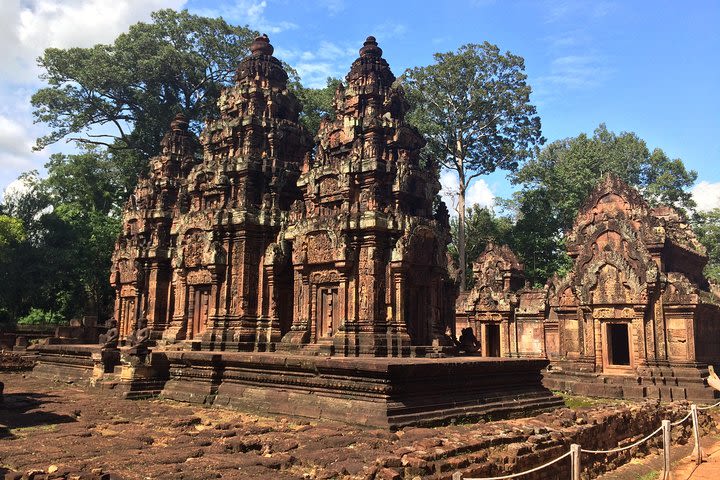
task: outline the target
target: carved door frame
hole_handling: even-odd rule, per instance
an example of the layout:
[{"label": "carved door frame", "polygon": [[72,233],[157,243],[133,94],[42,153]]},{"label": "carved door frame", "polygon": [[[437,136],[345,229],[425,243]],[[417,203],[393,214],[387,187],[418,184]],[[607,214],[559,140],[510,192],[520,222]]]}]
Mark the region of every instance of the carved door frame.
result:
[{"label": "carved door frame", "polygon": [[210,296],[211,290],[209,286],[198,285],[191,287],[190,296],[190,308],[188,314],[188,321],[186,338],[189,340],[196,340],[201,338],[207,327],[209,317],[210,303]]},{"label": "carved door frame", "polygon": [[[317,341],[324,339],[330,339],[338,330],[340,318],[340,286],[336,283],[316,284],[315,301],[314,335]],[[332,326],[332,335],[329,334],[328,327]]]},{"label": "carved door frame", "polygon": [[[612,374],[623,375],[632,374],[636,366],[636,353],[633,340],[633,324],[632,319],[622,318],[609,318],[607,319],[595,319],[600,322],[602,361],[602,368],[603,374]],[[610,340],[610,325],[627,325],[629,365],[615,365],[610,363],[611,349]]]}]

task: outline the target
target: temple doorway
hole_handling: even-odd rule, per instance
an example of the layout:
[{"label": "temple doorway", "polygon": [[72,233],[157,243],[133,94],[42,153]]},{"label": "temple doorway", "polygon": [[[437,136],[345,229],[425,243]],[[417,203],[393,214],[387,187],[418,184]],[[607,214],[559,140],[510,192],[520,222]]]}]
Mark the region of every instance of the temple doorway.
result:
[{"label": "temple doorway", "polygon": [[485,327],[485,356],[492,357],[500,357],[500,325],[496,324],[486,324]]},{"label": "temple doorway", "polygon": [[208,288],[199,288],[194,290],[192,298],[191,324],[188,334],[188,339],[195,339],[200,337],[204,332],[206,327],[209,314],[209,301],[210,293]]},{"label": "temple doorway", "polygon": [[409,286],[406,291],[405,300],[405,320],[412,345],[428,345],[432,343],[432,325],[431,292],[429,287],[424,285]]},{"label": "temple doorway", "polygon": [[627,323],[611,323],[607,325],[607,341],[608,363],[614,366],[630,366],[630,356],[629,327]]},{"label": "temple doorway", "polygon": [[136,323],[135,316],[135,297],[126,297],[121,299],[120,316],[120,326],[121,330],[120,334],[124,337],[129,335]]},{"label": "temple doorway", "polygon": [[337,327],[337,321],[339,317],[338,312],[339,308],[338,301],[338,287],[325,287],[318,289],[318,310],[317,333],[316,331],[317,338],[324,338],[331,337]]}]

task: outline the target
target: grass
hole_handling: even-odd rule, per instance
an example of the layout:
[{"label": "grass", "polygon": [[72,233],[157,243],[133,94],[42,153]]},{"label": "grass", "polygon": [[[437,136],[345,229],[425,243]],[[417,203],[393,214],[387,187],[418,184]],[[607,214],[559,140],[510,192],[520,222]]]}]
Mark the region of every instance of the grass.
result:
[{"label": "grass", "polygon": [[658,479],[660,475],[660,471],[651,471],[639,477],[638,476],[638,480],[654,480]]},{"label": "grass", "polygon": [[38,432],[45,431],[47,432],[56,430],[58,426],[57,424],[46,424],[48,425],[31,426],[14,428],[10,430],[12,434],[20,436],[25,436],[34,432]]},{"label": "grass", "polygon": [[563,392],[555,391],[554,394],[562,397],[566,407],[571,409],[588,408],[619,404],[624,402],[623,400],[602,398],[588,397],[570,394]]}]

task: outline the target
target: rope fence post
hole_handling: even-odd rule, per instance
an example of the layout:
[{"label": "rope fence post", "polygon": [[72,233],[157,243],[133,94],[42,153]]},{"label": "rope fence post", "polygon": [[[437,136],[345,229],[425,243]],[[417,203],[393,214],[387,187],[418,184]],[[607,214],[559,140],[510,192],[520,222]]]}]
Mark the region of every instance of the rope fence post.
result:
[{"label": "rope fence post", "polygon": [[580,480],[581,464],[580,458],[581,450],[581,446],[578,444],[571,444],[570,447],[571,456],[570,454],[571,462],[571,480]]},{"label": "rope fence post", "polygon": [[702,451],[700,443],[700,431],[699,426],[697,404],[691,404],[691,414],[693,430],[695,445],[692,455],[695,456],[696,464],[699,465],[702,463]]},{"label": "rope fence post", "polygon": [[662,480],[671,480],[671,461],[670,457],[671,437],[670,433],[671,425],[670,420],[662,420],[663,455],[664,464]]}]

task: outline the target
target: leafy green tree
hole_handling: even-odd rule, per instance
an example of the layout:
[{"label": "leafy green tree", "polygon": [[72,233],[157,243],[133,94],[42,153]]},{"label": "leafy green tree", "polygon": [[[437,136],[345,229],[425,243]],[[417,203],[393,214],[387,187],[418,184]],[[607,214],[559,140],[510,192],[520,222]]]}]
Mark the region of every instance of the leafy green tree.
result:
[{"label": "leafy green tree", "polygon": [[33,308],[59,315],[64,318],[85,313],[103,314],[108,312],[112,296],[108,283],[111,251],[120,228],[119,216],[121,200],[116,166],[107,152],[97,149],[88,149],[78,154],[70,155],[53,155],[47,165],[48,177],[42,180],[33,171],[23,177],[24,189],[4,200],[2,211],[14,217],[22,226],[25,237],[13,245],[12,253],[0,268],[0,309],[4,309],[12,321],[24,316]]},{"label": "leafy green tree", "polygon": [[461,274],[461,289],[466,288],[466,210],[465,199],[467,190],[476,178],[499,169],[515,170],[521,162],[532,157],[537,146],[543,143],[540,121],[535,108],[530,102],[531,89],[526,80],[523,58],[508,52],[502,54],[497,46],[486,42],[481,45],[473,44],[464,45],[456,52],[434,54],[435,63],[429,66],[410,69],[404,74],[407,97],[412,107],[409,119],[428,138],[427,157],[458,175],[458,207],[457,245]]},{"label": "leafy green tree", "polygon": [[699,212],[695,217],[694,222],[694,229],[701,243],[706,247],[709,261],[705,269],[705,273],[708,278],[716,284],[720,285],[720,207],[707,212]]},{"label": "leafy green tree", "polygon": [[64,319],[63,316],[55,312],[42,310],[37,308],[31,308],[30,312],[26,315],[20,318],[17,323],[21,325],[36,325],[40,324],[51,325],[57,325],[63,323]]},{"label": "leafy green tree", "polygon": [[38,139],[36,148],[42,148],[64,138],[86,145],[102,145],[116,152],[130,151],[123,159],[137,175],[145,166],[145,160],[159,152],[159,142],[174,114],[181,110],[194,121],[192,125],[197,131],[203,118],[217,116],[216,104],[221,88],[232,80],[239,59],[248,54],[248,46],[257,33],[246,27],[232,26],[221,18],[213,19],[167,9],[152,13],[152,23],[138,23],[122,34],[110,45],[97,45],[91,48],[47,49],[38,61],[44,72],[40,77],[49,84],[35,93],[32,98],[36,121],[48,124],[52,129],[51,133]]},{"label": "leafy green tree", "polygon": [[10,311],[9,306],[2,301],[3,296],[3,292],[9,290],[14,280],[9,274],[9,268],[12,264],[17,253],[17,248],[27,239],[22,221],[18,219],[4,214],[0,214],[0,325],[11,322],[13,318]]},{"label": "leafy green tree", "polygon": [[[466,211],[466,274],[466,282],[469,289],[474,283],[472,264],[484,250],[489,242],[494,242],[500,244],[511,244],[513,227],[512,218],[505,216],[498,216],[489,208],[474,204]],[[457,233],[459,224],[457,217],[452,217],[451,224],[452,241],[449,247],[450,254],[459,265],[459,250]]]},{"label": "leafy green tree", "polygon": [[21,220],[5,215],[0,214],[0,261],[4,257],[3,250],[8,248],[15,244],[22,242],[26,237],[22,222]]},{"label": "leafy green tree", "polygon": [[686,212],[695,206],[689,190],[697,178],[697,172],[687,170],[680,159],[671,159],[660,149],[649,151],[645,142],[634,133],[626,132],[615,134],[602,123],[591,137],[583,133],[576,137],[555,141],[545,146],[537,157],[529,161],[511,177],[513,182],[522,186],[522,190],[515,194],[514,202],[518,219],[515,228],[515,248],[528,268],[528,277],[535,283],[542,283],[556,272],[563,273],[568,264],[563,243],[563,233],[571,229],[579,208],[605,174],[611,172],[641,191],[651,205],[671,204]]},{"label": "leafy green tree", "polygon": [[334,96],[338,86],[341,84],[341,80],[328,76],[326,86],[322,88],[305,88],[297,81],[294,86],[294,92],[302,104],[303,108],[300,117],[301,122],[312,135],[316,135],[319,129],[321,119],[325,116],[331,117],[334,116],[333,103]]}]

